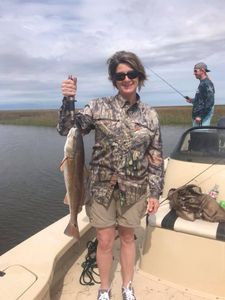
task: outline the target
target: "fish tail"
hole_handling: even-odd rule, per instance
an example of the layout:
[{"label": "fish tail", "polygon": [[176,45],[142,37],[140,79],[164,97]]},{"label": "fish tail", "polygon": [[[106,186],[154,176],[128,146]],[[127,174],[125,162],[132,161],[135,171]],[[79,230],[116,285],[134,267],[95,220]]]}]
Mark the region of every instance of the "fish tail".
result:
[{"label": "fish tail", "polygon": [[78,240],[80,239],[80,235],[79,230],[77,225],[71,224],[70,221],[64,231],[64,235],[65,234],[68,236],[76,238]]}]

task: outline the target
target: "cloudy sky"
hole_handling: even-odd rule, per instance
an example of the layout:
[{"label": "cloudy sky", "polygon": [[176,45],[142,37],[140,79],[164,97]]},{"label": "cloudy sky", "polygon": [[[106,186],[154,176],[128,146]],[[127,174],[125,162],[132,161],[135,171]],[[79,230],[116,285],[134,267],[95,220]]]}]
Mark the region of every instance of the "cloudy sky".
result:
[{"label": "cloudy sky", "polygon": [[224,86],[225,72],[225,1],[219,0],[172,0],[168,1],[162,0],[39,0],[0,0],[0,109],[23,108],[57,108],[60,104],[62,98],[60,89],[61,81],[70,74],[75,74],[78,78],[77,106],[82,107],[92,98],[114,94],[116,91],[108,80],[106,60],[117,50],[126,50],[135,52],[142,60],[149,76],[149,80],[141,91],[143,101],[153,106],[176,105],[186,105],[184,99],[154,74],[152,70],[162,77],[183,94],[193,96],[197,87],[198,82],[193,75],[193,67],[196,62],[202,61],[206,62],[211,70],[210,77],[214,82],[216,90],[216,104],[225,104],[225,90]]}]

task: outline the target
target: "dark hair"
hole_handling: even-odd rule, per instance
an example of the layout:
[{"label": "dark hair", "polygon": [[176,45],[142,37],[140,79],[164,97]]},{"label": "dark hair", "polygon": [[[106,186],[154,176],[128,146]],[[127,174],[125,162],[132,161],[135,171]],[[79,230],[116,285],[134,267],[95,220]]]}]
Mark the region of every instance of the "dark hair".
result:
[{"label": "dark hair", "polygon": [[139,73],[138,78],[139,76],[139,83],[138,85],[139,91],[143,85],[144,87],[144,81],[147,80],[147,76],[143,65],[139,58],[134,53],[125,51],[118,51],[107,60],[108,67],[109,81],[110,79],[115,87],[116,87],[116,81],[114,76],[116,72],[117,66],[122,63],[128,65]]}]

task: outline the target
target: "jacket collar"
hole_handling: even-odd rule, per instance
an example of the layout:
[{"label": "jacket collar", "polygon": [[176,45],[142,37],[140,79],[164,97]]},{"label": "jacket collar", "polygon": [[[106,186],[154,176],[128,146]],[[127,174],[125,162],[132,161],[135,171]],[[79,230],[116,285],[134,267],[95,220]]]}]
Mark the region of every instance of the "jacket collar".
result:
[{"label": "jacket collar", "polygon": [[130,105],[130,104],[127,100],[123,98],[121,94],[118,93],[115,97],[117,100],[121,108],[125,107],[126,106],[130,108],[130,107],[134,106],[138,106],[140,102],[140,97],[136,92],[136,96],[137,100],[134,104]]}]

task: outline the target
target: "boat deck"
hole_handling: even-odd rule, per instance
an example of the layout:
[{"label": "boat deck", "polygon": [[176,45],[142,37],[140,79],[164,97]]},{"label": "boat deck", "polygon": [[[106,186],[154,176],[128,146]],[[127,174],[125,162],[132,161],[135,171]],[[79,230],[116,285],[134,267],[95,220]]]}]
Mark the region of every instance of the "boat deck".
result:
[{"label": "boat deck", "polygon": [[[165,281],[146,273],[139,269],[140,255],[142,251],[142,243],[145,231],[143,226],[136,230],[137,241],[136,239],[137,251],[137,259],[136,263],[134,281],[133,283],[137,299],[144,299],[165,300],[169,299],[178,300],[189,300],[224,299],[206,294],[199,294],[199,292],[182,287]],[[71,299],[84,300],[91,300],[96,299],[96,297],[99,285],[95,284],[91,286],[82,286],[79,282],[79,280],[82,270],[81,264],[85,261],[85,256],[87,253],[87,248],[69,270],[64,278],[53,290],[54,292],[51,296],[51,300],[67,300]],[[112,300],[116,300],[121,299],[121,282],[119,258],[119,239],[116,239],[114,247],[114,259],[112,275],[112,284],[111,288],[112,294]]]}]

